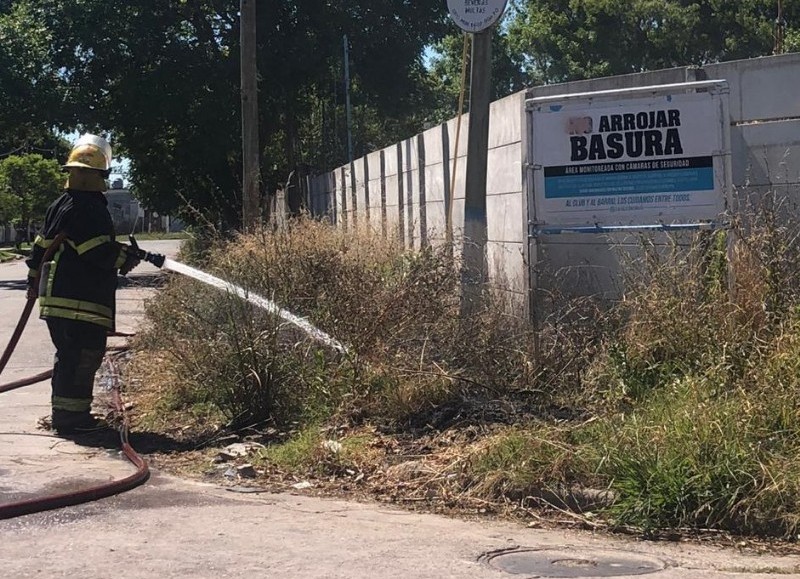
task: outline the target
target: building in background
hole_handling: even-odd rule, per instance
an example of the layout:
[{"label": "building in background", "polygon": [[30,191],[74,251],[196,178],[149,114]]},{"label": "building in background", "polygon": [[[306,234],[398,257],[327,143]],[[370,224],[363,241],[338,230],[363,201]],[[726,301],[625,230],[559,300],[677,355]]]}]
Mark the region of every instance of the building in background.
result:
[{"label": "building in background", "polygon": [[138,233],[144,232],[151,233],[157,232],[161,233],[182,231],[185,227],[184,223],[178,219],[160,215],[156,212],[151,211],[142,206],[129,189],[125,187],[122,179],[114,179],[105,195],[108,201],[108,209],[114,223],[117,234]]},{"label": "building in background", "polygon": [[122,179],[116,179],[111,184],[108,190],[105,194],[108,201],[108,209],[113,221],[115,229],[118,233],[133,232],[142,232],[141,222],[145,212],[128,188],[124,188],[124,183]]}]

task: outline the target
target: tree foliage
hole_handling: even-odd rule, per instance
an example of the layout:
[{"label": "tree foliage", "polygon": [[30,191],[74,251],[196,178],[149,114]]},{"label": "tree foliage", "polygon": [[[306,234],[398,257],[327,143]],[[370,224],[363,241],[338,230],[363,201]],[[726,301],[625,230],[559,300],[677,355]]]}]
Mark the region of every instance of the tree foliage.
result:
[{"label": "tree foliage", "polygon": [[[154,3],[147,0],[19,0],[8,4],[24,8],[47,41],[49,66],[58,73],[63,103],[53,111],[65,124],[110,132],[116,150],[130,157],[136,193],[154,210],[175,213],[185,203],[222,222],[237,223],[240,210],[240,190],[239,1],[230,0],[167,0]],[[357,145],[380,144],[394,137],[392,124],[404,125],[420,98],[421,48],[437,38],[445,26],[445,8],[439,0],[411,0],[335,2],[309,0],[258,3],[260,137],[266,192],[309,158],[335,166],[344,162],[340,147],[330,147],[343,136],[341,106],[342,35],[350,38],[355,106],[365,111],[359,120],[370,127],[355,134]],[[316,113],[319,133],[329,133],[329,141],[311,145],[301,141]]]},{"label": "tree foliage", "polygon": [[[239,0],[0,0],[0,158],[17,150],[59,157],[66,154],[58,135],[75,130],[90,130],[110,136],[115,152],[131,159],[131,178],[137,195],[154,211],[187,216],[188,205],[217,223],[238,224],[241,207]],[[353,0],[345,3],[322,0],[275,0],[257,2],[261,166],[265,195],[294,176],[328,170],[347,162],[347,131],[343,74],[343,35],[349,39],[354,155],[359,156],[413,135],[431,123],[443,121],[455,113],[459,95],[462,36],[448,18],[444,0]],[[768,0],[515,0],[504,23],[494,31],[494,97],[498,98],[527,85],[770,54],[774,43],[775,2]],[[785,0],[786,48],[800,47],[800,0]],[[423,63],[423,54],[433,45],[437,50],[428,70]]]},{"label": "tree foliage", "polygon": [[45,158],[39,154],[11,155],[0,162],[0,221],[28,223],[42,221],[47,208],[59,195],[63,190],[65,178],[57,161]]},{"label": "tree foliage", "polygon": [[[450,34],[435,45],[429,66],[429,80],[433,86],[432,91],[435,97],[429,116],[432,121],[442,122],[456,116],[460,97],[464,41],[465,34]],[[503,26],[496,26],[492,32],[492,68],[491,99],[495,100],[504,97],[525,87],[527,79],[524,73],[522,58],[511,50],[507,33]],[[470,42],[467,54],[467,72],[465,92],[468,99],[468,95],[470,68]],[[465,103],[465,112],[468,108],[468,100]]]},{"label": "tree foliage", "polygon": [[[509,41],[516,52],[525,55],[527,73],[533,81],[546,83],[644,71],[677,66],[707,64],[713,62],[768,55],[772,53],[775,45],[774,35],[777,4],[774,0],[700,0],[517,0],[518,17],[509,24]],[[787,36],[791,39],[800,26],[800,0],[785,0],[784,17],[788,26]]]},{"label": "tree foliage", "polygon": [[64,145],[53,131],[61,120],[52,112],[58,110],[63,96],[61,82],[53,66],[50,50],[52,39],[51,31],[37,19],[32,2],[13,2],[6,0],[0,2],[0,158],[9,154],[34,150],[41,152],[48,156],[54,156],[64,152]]}]

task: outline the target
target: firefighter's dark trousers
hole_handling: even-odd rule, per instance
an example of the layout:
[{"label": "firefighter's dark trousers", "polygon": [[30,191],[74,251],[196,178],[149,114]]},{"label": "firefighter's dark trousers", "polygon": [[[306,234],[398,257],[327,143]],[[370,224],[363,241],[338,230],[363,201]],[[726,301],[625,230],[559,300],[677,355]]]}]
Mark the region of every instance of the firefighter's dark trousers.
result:
[{"label": "firefighter's dark trousers", "polygon": [[94,377],[102,362],[106,346],[107,330],[99,325],[81,321],[57,318],[48,318],[47,323],[52,341],[56,348],[52,380],[52,422],[55,429],[79,426],[90,420],[93,395]]}]

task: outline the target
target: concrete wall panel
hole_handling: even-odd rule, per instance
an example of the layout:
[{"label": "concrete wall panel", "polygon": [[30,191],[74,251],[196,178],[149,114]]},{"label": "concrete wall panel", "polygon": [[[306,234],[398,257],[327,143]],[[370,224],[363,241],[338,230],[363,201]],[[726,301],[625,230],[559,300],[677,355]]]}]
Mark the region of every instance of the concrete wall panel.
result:
[{"label": "concrete wall panel", "polygon": [[430,243],[435,239],[446,239],[446,221],[445,206],[443,201],[428,202],[426,220],[427,220],[428,240]]},{"label": "concrete wall panel", "polygon": [[524,108],[525,92],[518,92],[492,103],[490,110],[489,139],[489,149],[506,146],[511,143],[519,142],[521,138],[521,125],[522,119],[520,112]]},{"label": "concrete wall panel", "polygon": [[[368,165],[368,169],[370,184],[374,181],[379,182],[381,178],[381,151],[376,151],[367,155],[366,158]],[[370,187],[370,192],[372,192],[372,187]]]},{"label": "concrete wall panel", "polygon": [[366,215],[366,211],[369,203],[366,197],[365,166],[365,158],[361,158],[354,161],[355,181],[355,196],[356,200],[354,209],[356,210],[359,215]]},{"label": "concrete wall panel", "polygon": [[383,149],[385,162],[385,173],[386,177],[395,176],[398,171],[397,148],[396,144]]},{"label": "concrete wall panel", "polygon": [[381,155],[381,151],[376,151],[369,154],[365,157],[366,161],[365,170],[368,177],[366,191],[370,209],[369,214],[369,222],[371,229],[379,234],[382,230],[383,201],[382,199],[382,185],[383,179],[382,174]]},{"label": "concrete wall panel", "polygon": [[427,130],[421,134],[424,143],[426,162],[429,165],[443,162],[444,156],[442,133],[442,129],[440,125]]},{"label": "concrete wall panel", "polygon": [[[455,167],[455,179],[453,195],[454,199],[459,199],[463,200],[465,198],[466,182],[466,158],[459,158]],[[453,166],[451,166],[451,179],[452,176]],[[487,177],[490,170],[487,166]]]},{"label": "concrete wall panel", "polygon": [[521,294],[525,293],[525,270],[523,255],[523,247],[521,243],[490,242],[487,245],[487,259],[488,269],[491,281],[490,285],[500,290]]},{"label": "concrete wall panel", "polygon": [[398,197],[399,193],[399,185],[397,175],[387,175],[385,182],[386,186],[386,207],[395,207],[395,208],[399,206],[399,201]]},{"label": "concrete wall panel", "polygon": [[429,203],[434,202],[444,202],[446,191],[446,185],[444,181],[444,172],[442,162],[434,165],[426,165],[425,169],[426,199]]},{"label": "concrete wall panel", "polygon": [[500,195],[492,195],[487,197],[487,232],[488,240],[499,242],[511,242],[522,243],[526,237],[525,233],[522,229],[520,215],[523,209],[523,200],[521,195],[517,193]]},{"label": "concrete wall panel", "polygon": [[733,162],[733,174],[734,184],[740,187],[750,185],[755,186],[773,184],[800,184],[800,118],[791,121],[751,124],[732,127],[731,132]]},{"label": "concrete wall panel", "polygon": [[399,226],[400,221],[399,216],[399,208],[396,204],[394,205],[387,205],[386,211],[387,225],[387,231],[392,231]]},{"label": "concrete wall panel", "polygon": [[523,153],[521,149],[521,144],[517,142],[509,145],[489,150],[487,162],[487,195],[513,193],[522,194],[522,171]]},{"label": "concrete wall panel", "polygon": [[[469,114],[464,114],[461,118],[460,134],[458,134],[458,117],[447,121],[447,128],[449,140],[449,158],[451,159],[455,156],[456,146],[456,138],[458,141],[458,156],[465,159],[467,154],[468,144]],[[491,118],[490,125],[491,127]]]},{"label": "concrete wall panel", "polygon": [[419,162],[418,155],[416,137],[412,137],[401,142],[402,158],[402,165],[401,170],[406,172],[417,167]]},{"label": "concrete wall panel", "polygon": [[748,121],[800,117],[800,73],[800,53],[790,54],[717,64],[704,67],[703,71],[708,78],[728,80],[731,90],[731,115],[734,121]]},{"label": "concrete wall panel", "polygon": [[347,170],[344,168],[337,168],[334,172],[334,195],[336,212],[338,219],[342,219],[344,209],[349,206],[345,199],[343,205],[343,200],[347,186],[345,183],[347,179]]},{"label": "concrete wall panel", "polygon": [[460,198],[456,198],[453,204],[452,210],[453,228],[454,239],[462,237],[465,214],[465,207],[464,196]]}]

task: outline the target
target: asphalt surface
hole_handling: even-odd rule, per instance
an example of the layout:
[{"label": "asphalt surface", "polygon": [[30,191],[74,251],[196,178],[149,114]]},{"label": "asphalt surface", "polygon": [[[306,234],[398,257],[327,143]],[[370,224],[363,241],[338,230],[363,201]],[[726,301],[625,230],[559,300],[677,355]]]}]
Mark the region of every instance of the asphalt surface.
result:
[{"label": "asphalt surface", "polygon": [[[79,506],[0,521],[0,577],[7,578],[182,578],[263,577],[300,578],[470,578],[644,576],[660,579],[718,577],[786,578],[797,572],[800,558],[688,543],[656,543],[583,532],[540,530],[513,524],[465,521],[392,509],[379,505],[327,500],[289,494],[236,494],[216,487],[180,480],[156,472],[145,485],[122,495]],[[49,414],[49,384],[43,383],[0,396],[0,502],[81,488],[85,485],[128,476],[134,469],[116,450],[80,445],[57,438],[36,426],[39,418]],[[50,368],[53,352],[45,325],[33,316],[0,384]],[[0,347],[5,347],[24,303],[25,264],[14,262],[0,265]],[[140,322],[143,301],[156,293],[152,282],[158,271],[141,265],[118,292],[119,331],[135,331]],[[178,246],[175,242],[142,242],[147,250],[174,255]]]}]

